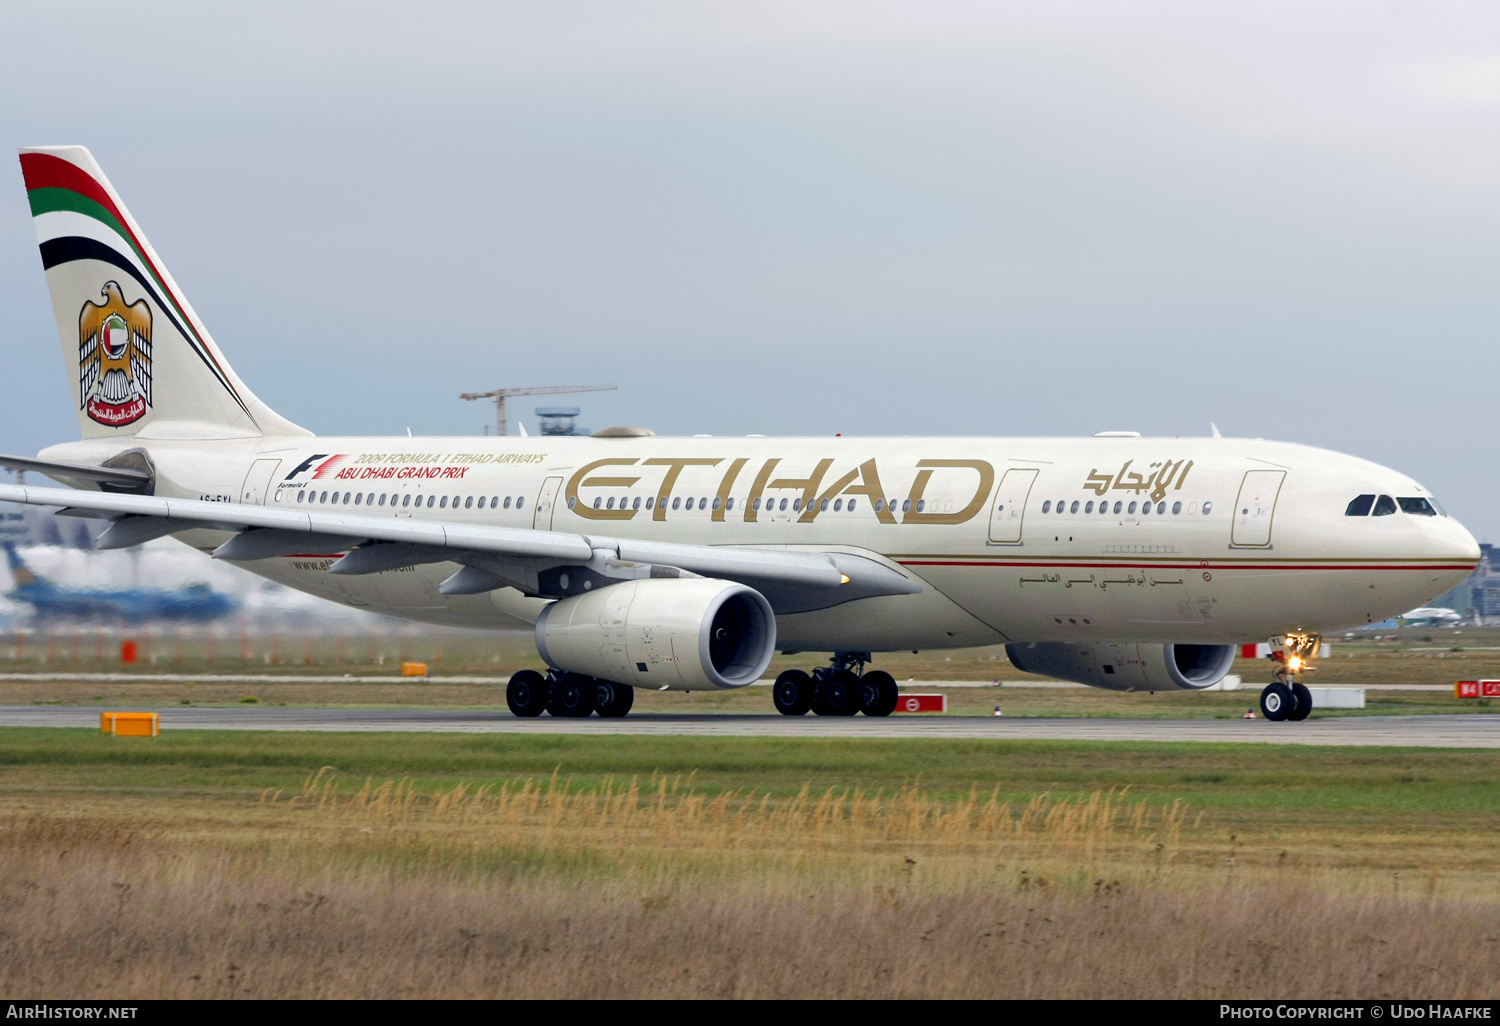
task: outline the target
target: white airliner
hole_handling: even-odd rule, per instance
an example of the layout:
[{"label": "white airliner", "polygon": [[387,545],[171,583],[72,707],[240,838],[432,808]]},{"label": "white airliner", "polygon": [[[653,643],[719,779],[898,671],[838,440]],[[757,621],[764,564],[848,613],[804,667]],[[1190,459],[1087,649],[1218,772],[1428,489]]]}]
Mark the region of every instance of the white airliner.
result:
[{"label": "white airliner", "polygon": [[1124,690],[1204,689],[1224,677],[1240,644],[1272,638],[1287,651],[1281,678],[1261,695],[1268,718],[1305,718],[1312,700],[1294,677],[1324,631],[1368,624],[1397,615],[1461,583],[1480,559],[1476,541],[1411,477],[1360,459],[1300,445],[1259,440],[1148,438],[664,438],[640,429],[609,429],[594,437],[319,438],[270,411],[237,377],[88,151],[81,147],[23,148],[21,162],[83,438],[0,464],[42,471],[70,488],[0,487],[0,498],[112,520],[100,544],[120,548],[168,535],[281,583],[349,605],[426,622],[493,628],[532,626],[545,672],[520,671],[506,692],[516,715],[624,716],[637,688],[687,691],[744,687],[762,676],[774,652],[833,652],[829,665],[779,676],[773,702],[783,714],[888,715],[898,699],[891,675],[864,667],[881,651],[1004,644],[1017,668],[1099,687]]}]

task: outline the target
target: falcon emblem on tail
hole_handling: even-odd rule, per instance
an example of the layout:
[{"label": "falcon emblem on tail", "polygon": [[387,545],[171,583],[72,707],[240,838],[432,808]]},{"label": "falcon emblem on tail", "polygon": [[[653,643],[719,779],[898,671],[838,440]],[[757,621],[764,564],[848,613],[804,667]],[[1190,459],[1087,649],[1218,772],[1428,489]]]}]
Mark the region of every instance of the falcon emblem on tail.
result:
[{"label": "falcon emblem on tail", "polygon": [[79,316],[80,406],[92,420],[111,428],[134,423],[148,412],[152,404],[151,391],[152,313],[144,298],[128,306],[118,283],[109,280],[102,289],[104,304],[85,301]]}]

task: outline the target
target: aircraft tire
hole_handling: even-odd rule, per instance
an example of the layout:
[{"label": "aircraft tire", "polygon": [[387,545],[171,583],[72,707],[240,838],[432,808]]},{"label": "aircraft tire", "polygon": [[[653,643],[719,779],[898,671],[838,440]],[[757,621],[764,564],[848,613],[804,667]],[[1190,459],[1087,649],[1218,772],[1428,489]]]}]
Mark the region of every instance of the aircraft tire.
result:
[{"label": "aircraft tire", "polygon": [[1263,715],[1267,720],[1278,721],[1285,720],[1295,710],[1296,700],[1292,689],[1278,682],[1267,686],[1261,693],[1260,702]]},{"label": "aircraft tire", "polygon": [[850,671],[840,670],[829,675],[823,682],[822,690],[827,711],[824,715],[851,716],[860,711],[862,690],[859,678]]},{"label": "aircraft tire", "polygon": [[1313,709],[1313,701],[1310,692],[1306,686],[1300,683],[1293,683],[1291,689],[1296,703],[1295,707],[1287,716],[1288,720],[1297,721],[1305,720]]},{"label": "aircraft tire", "polygon": [[882,671],[871,671],[860,677],[860,711],[869,716],[888,716],[894,711],[899,700],[899,691],[893,676]]},{"label": "aircraft tire", "polygon": [[595,708],[599,715],[606,718],[618,718],[627,715],[633,705],[634,695],[634,687],[603,680],[597,680],[595,690]]},{"label": "aircraft tire", "polygon": [[530,670],[522,670],[513,675],[507,686],[506,693],[507,706],[516,717],[536,717],[547,707],[548,683],[540,673]]},{"label": "aircraft tire", "polygon": [[785,671],[778,676],[773,687],[773,698],[776,709],[783,715],[794,716],[805,715],[813,706],[813,682],[810,676],[802,671],[793,669]]},{"label": "aircraft tire", "polygon": [[592,679],[580,674],[568,673],[550,686],[548,695],[547,710],[549,714],[556,717],[577,718],[587,717],[594,711],[596,690]]}]

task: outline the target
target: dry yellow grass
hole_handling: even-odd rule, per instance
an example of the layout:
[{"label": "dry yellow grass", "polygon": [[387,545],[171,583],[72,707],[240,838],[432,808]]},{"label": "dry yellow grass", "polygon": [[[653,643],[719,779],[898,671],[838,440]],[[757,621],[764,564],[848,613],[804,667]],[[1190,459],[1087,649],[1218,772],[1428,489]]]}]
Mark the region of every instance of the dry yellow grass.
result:
[{"label": "dry yellow grass", "polygon": [[1415,882],[1376,872],[1250,865],[1195,843],[1199,816],[1178,803],[1152,805],[1118,792],[1009,804],[993,793],[940,802],[911,785],[892,793],[806,789],[794,796],[696,792],[689,777],[631,779],[579,790],[523,777],[490,787],[427,790],[394,780],[343,790],[323,771],[291,793],[268,791],[259,800],[53,796],[0,802],[0,992],[16,997],[352,997],[677,996],[1482,997],[1492,993],[1492,962],[1500,944],[1500,897],[1490,876],[1453,882],[1434,870]]}]

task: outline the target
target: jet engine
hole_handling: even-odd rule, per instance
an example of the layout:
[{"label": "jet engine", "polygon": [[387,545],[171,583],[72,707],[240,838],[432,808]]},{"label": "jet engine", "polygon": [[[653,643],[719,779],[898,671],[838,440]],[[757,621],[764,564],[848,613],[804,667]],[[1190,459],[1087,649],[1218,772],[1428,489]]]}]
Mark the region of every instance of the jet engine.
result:
[{"label": "jet engine", "polygon": [[633,686],[657,689],[698,690],[739,688],[757,681],[768,667],[776,647],[776,623],[770,603],[758,592],[741,584],[707,578],[633,579],[555,602],[544,610],[535,627],[536,644],[541,655],[552,667]]},{"label": "jet engine", "polygon": [[1133,691],[1201,690],[1219,682],[1228,673],[1237,652],[1234,645],[1106,643],[1033,643],[1006,645],[1007,653],[1013,665],[1022,671],[1112,690]]}]

